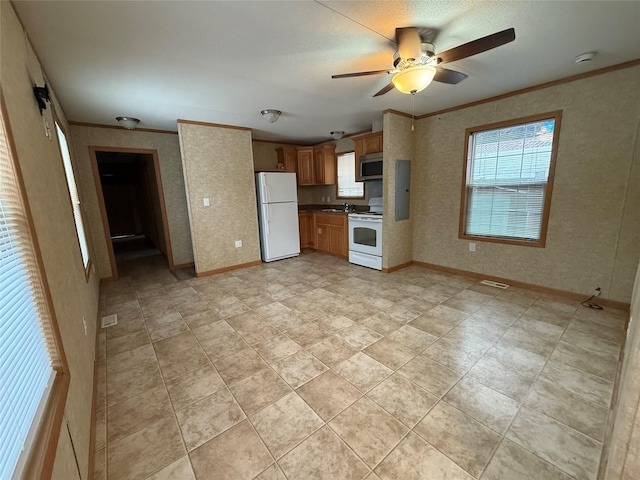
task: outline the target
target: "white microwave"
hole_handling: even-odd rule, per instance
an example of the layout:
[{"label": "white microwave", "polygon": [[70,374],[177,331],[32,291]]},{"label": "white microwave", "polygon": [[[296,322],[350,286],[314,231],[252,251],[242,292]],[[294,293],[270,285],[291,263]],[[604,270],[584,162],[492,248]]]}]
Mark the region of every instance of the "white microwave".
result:
[{"label": "white microwave", "polygon": [[369,180],[382,179],[383,175],[383,153],[374,153],[360,156],[359,161],[359,169],[361,180]]}]

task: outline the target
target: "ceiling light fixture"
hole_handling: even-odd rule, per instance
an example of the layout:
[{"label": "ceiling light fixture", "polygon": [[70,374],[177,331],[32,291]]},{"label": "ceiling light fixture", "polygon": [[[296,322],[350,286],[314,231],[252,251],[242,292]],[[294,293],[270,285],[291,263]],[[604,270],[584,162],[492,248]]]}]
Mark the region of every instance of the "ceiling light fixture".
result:
[{"label": "ceiling light fixture", "polygon": [[418,66],[410,67],[395,74],[392,79],[394,86],[401,92],[407,94],[414,94],[423,90],[431,83],[435,75],[436,71],[435,67],[428,65],[422,65]]},{"label": "ceiling light fixture", "polygon": [[345,132],[343,131],[333,131],[329,133],[333,139],[338,140],[342,138],[344,136]]},{"label": "ceiling light fixture", "polygon": [[265,109],[261,111],[261,114],[268,122],[273,123],[278,120],[278,119],[282,112],[280,110],[274,109]]},{"label": "ceiling light fixture", "polygon": [[128,117],[118,116],[120,117],[116,117],[116,119],[120,124],[123,127],[128,130],[130,130],[135,129],[140,121],[139,119],[132,117]]}]

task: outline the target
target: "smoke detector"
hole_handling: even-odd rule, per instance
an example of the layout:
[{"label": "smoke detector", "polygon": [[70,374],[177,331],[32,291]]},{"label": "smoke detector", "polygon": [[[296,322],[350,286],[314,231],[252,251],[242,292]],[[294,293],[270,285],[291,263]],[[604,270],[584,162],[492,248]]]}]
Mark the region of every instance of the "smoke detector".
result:
[{"label": "smoke detector", "polygon": [[576,56],[574,60],[575,64],[578,64],[592,61],[596,54],[596,52],[587,52]]}]

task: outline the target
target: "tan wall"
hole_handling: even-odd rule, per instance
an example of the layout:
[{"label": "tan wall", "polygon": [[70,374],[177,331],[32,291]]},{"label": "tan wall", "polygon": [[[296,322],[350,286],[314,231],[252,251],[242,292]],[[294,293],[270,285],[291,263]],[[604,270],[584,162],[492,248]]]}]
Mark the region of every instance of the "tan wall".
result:
[{"label": "tan wall", "polygon": [[[414,220],[413,210],[408,220],[395,221],[395,160],[411,160],[412,176],[415,165],[415,144],[417,133],[411,130],[411,119],[404,116],[388,112],[384,116],[383,143],[384,147],[383,158],[383,196],[384,200],[383,231],[383,268],[390,268],[410,262],[412,258],[412,235]],[[414,203],[414,189],[411,194],[411,203]]]},{"label": "tan wall", "polygon": [[271,170],[276,170],[278,161],[277,156],[276,149],[290,144],[256,141],[252,141],[252,147],[254,168],[256,171]]},{"label": "tan wall", "polygon": [[[629,303],[635,270],[640,256],[640,197],[636,188],[627,192],[629,184],[639,184],[638,157],[631,172],[640,111],[640,67],[636,66],[419,120],[416,133],[416,150],[418,154],[413,171],[413,260],[506,278],[568,291],[587,294],[599,285],[604,297]],[[462,169],[466,128],[555,110],[563,110],[562,121],[546,248],[538,248],[478,242],[474,254],[468,251],[468,241],[458,240]]]},{"label": "tan wall", "polygon": [[[178,123],[178,129],[187,195],[196,272],[201,273],[260,260],[260,250],[254,172],[250,131],[246,130],[185,123]],[[204,197],[210,198],[211,207],[203,207]],[[243,248],[235,248],[234,240],[242,240]]]},{"label": "tan wall", "polygon": [[[41,86],[44,82],[41,68],[31,48],[27,46],[23,29],[9,2],[0,2],[1,29],[0,78],[8,115],[8,120],[13,136],[40,249],[67,360],[71,379],[65,411],[65,423],[69,426],[82,478],[88,478],[89,439],[90,435],[98,294],[98,277],[94,270],[86,281],[75,228],[62,160],[57,143],[50,104],[43,114],[52,129],[52,140],[44,136],[43,123],[32,92],[32,79]],[[63,475],[69,465],[76,466],[68,443],[61,443],[56,456],[55,471],[61,474],[57,478],[73,478]],[[59,107],[57,112],[62,124],[66,125],[64,114]],[[83,327],[83,315],[86,319],[88,330],[86,336]],[[82,198],[86,192],[80,186]],[[62,424],[63,434],[68,427]]]},{"label": "tan wall", "polygon": [[601,468],[605,473],[604,480],[633,479],[640,478],[640,328],[638,324],[640,320],[640,267],[637,274],[630,313],[630,321],[624,351],[620,380],[617,386],[619,393],[614,413],[614,422],[605,443]]},{"label": "tan wall", "polygon": [[157,149],[166,208],[168,225],[174,264],[178,265],[193,262],[193,257],[187,212],[186,200],[178,137],[174,134],[85,126],[71,125],[71,135],[78,163],[80,180],[86,193],[85,205],[90,229],[95,241],[96,261],[101,278],[112,277],[106,237],[99,206],[89,151],[89,146],[147,149]]}]

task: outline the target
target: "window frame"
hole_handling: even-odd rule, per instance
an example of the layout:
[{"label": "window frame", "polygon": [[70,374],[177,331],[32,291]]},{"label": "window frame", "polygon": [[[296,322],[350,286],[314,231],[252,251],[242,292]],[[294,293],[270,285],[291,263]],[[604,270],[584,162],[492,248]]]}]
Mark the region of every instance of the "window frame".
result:
[{"label": "window frame", "polygon": [[[55,134],[63,170],[65,173],[65,181],[69,198],[69,204],[71,208],[74,219],[74,227],[85,275],[85,281],[88,283],[90,276],[92,264],[92,258],[88,235],[88,224],[85,219],[84,213],[84,202],[82,198],[77,177],[70,145],[69,144],[69,136],[64,126],[54,111],[53,117]],[[56,126],[61,130],[64,135],[68,150],[71,169],[71,176],[75,184],[75,188],[78,199],[78,204],[79,212],[82,223],[83,234],[87,256],[87,262],[85,266],[82,252],[82,248],[80,236],[75,218],[73,201],[67,178],[67,173],[59,136],[57,131]]]},{"label": "window frame", "polygon": [[357,161],[355,149],[336,153],[335,157],[336,167],[336,199],[353,200],[362,200],[366,198],[366,182],[360,181],[355,180],[355,183],[362,183],[363,192],[361,196],[339,196],[340,187],[339,189],[338,168],[339,156],[346,155],[352,153],[354,157],[354,172],[357,165]]},{"label": "window frame", "polygon": [[19,162],[3,92],[0,87],[0,105],[2,120],[4,124],[7,148],[13,168],[17,187],[25,218],[35,266],[41,287],[41,293],[43,297],[43,306],[48,318],[43,320],[47,322],[50,330],[55,356],[52,360],[52,368],[55,372],[55,376],[31,446],[22,472],[23,478],[38,478],[44,480],[49,480],[52,474],[67,400],[70,382],[70,375],[45,269],[39,244]]},{"label": "window frame", "polygon": [[[514,245],[545,248],[555,173],[556,162],[561,125],[562,110],[555,111],[538,114],[473,127],[465,129],[465,137],[463,163],[461,196],[458,239],[467,240]],[[468,182],[471,166],[469,149],[471,136],[476,133],[527,124],[539,121],[554,119],[554,131],[548,178],[546,184],[540,232],[540,239],[536,241],[520,240],[516,238],[501,237],[484,235],[472,235],[465,232],[468,209]]]}]

